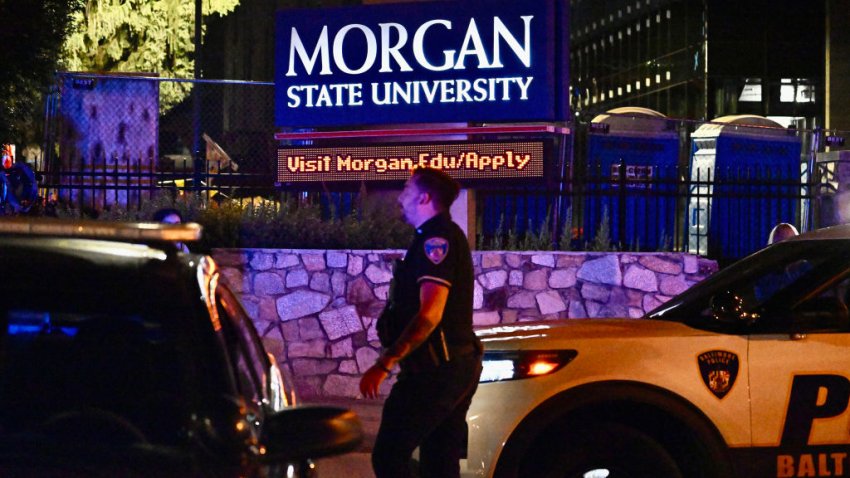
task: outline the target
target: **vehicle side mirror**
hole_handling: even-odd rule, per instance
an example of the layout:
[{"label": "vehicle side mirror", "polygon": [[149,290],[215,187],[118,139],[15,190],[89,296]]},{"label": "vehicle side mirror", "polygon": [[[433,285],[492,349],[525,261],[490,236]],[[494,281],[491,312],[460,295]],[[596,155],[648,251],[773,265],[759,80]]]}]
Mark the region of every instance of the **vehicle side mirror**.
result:
[{"label": "vehicle side mirror", "polygon": [[362,442],[363,434],[361,422],[354,412],[345,408],[322,406],[301,406],[282,410],[268,417],[263,428],[263,437],[262,441],[266,448],[266,452],[263,461],[275,463],[299,461],[344,453],[353,450]]},{"label": "vehicle side mirror", "polygon": [[710,301],[710,308],[713,318],[719,322],[730,323],[741,323],[752,324],[758,319],[758,315],[754,313],[750,314],[746,310],[743,299],[729,290],[725,290],[714,295]]}]

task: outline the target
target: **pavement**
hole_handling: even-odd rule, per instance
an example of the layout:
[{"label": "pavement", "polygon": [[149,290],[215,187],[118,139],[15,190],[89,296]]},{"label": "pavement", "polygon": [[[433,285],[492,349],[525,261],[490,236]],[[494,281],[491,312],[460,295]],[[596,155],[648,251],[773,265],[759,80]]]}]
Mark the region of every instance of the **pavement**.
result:
[{"label": "pavement", "polygon": [[354,411],[360,419],[363,427],[364,439],[360,446],[352,452],[338,456],[320,459],[316,461],[318,472],[318,478],[375,478],[371,465],[371,452],[380,422],[383,400],[355,399],[335,399],[333,400],[324,400],[317,403],[348,408]]}]

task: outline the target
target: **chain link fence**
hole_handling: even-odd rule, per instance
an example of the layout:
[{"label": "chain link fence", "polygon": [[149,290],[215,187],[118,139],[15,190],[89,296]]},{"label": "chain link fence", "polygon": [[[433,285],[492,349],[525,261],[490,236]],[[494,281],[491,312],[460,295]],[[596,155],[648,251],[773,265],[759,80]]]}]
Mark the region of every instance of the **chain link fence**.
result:
[{"label": "chain link fence", "polygon": [[[57,79],[57,89],[46,104],[46,136],[43,158],[34,166],[43,179],[41,185],[45,195],[76,206],[97,211],[115,204],[124,207],[137,206],[161,188],[200,191],[209,198],[216,195],[226,197],[266,194],[273,188],[273,169],[276,145],[273,136],[273,84],[260,82],[191,80],[181,80],[139,76],[60,73]],[[162,107],[162,94],[174,94],[178,91],[186,91],[184,100],[167,110]]]}]

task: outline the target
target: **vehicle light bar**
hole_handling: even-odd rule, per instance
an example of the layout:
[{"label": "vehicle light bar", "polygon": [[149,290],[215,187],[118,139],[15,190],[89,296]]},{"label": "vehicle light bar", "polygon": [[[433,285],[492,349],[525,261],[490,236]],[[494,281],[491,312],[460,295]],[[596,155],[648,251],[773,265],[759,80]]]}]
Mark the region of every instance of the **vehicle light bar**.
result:
[{"label": "vehicle light bar", "polygon": [[107,222],[87,220],[76,220],[19,218],[0,218],[0,233],[21,235],[74,237],[149,241],[190,242],[201,240],[202,228],[198,223],[173,224],[151,223],[146,222],[132,223]]}]

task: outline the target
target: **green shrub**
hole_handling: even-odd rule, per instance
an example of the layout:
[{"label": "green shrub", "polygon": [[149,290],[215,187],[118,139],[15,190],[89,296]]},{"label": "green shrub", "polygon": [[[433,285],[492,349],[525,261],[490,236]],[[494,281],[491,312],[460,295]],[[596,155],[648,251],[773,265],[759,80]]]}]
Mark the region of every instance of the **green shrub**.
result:
[{"label": "green shrub", "polygon": [[245,210],[236,202],[224,202],[217,207],[201,210],[199,216],[185,219],[200,223],[204,229],[200,245],[202,250],[208,250],[215,247],[240,247],[240,226]]},{"label": "green shrub", "polygon": [[521,242],[520,241],[519,250],[539,250],[536,238],[536,235],[533,228],[533,221],[529,219],[525,233]]},{"label": "green shrub", "polygon": [[554,245],[552,240],[551,225],[552,218],[551,208],[547,210],[544,222],[541,225],[535,238],[536,242],[535,246],[537,250],[552,250]]},{"label": "green shrub", "polygon": [[593,240],[587,248],[588,251],[601,252],[608,252],[617,249],[612,246],[610,234],[610,221],[607,206],[604,205],[601,219],[595,236]]},{"label": "green shrub", "polygon": [[659,239],[657,251],[660,252],[669,251],[673,250],[672,244],[673,238],[666,234],[666,231],[662,230],[661,235]]},{"label": "green shrub", "polygon": [[[261,198],[215,201],[193,193],[178,194],[168,191],[163,191],[142,202],[139,207],[114,207],[97,213],[97,219],[116,221],[149,221],[158,209],[172,207],[180,211],[186,221],[197,222],[203,226],[203,239],[192,248],[200,253],[215,248],[363,249],[402,249],[408,247],[414,230],[402,220],[394,200],[373,196],[362,188],[351,213],[341,217],[332,206],[325,217],[319,205],[306,202],[298,195],[290,197],[283,193],[276,199]],[[490,240],[484,237],[479,216],[477,250],[554,250],[556,245],[552,235],[552,211],[548,210],[543,223],[535,230],[530,219],[524,234],[518,234],[518,217],[507,226],[504,213],[500,217],[496,229]],[[605,207],[593,241],[583,244],[586,251],[605,252],[619,250],[611,241],[609,212]],[[52,203],[47,205],[40,204],[27,214],[35,216],[46,215],[70,218],[92,217],[96,213],[60,203]],[[563,251],[572,250],[574,240],[582,236],[581,230],[573,228],[572,208],[569,208],[558,236],[557,249]],[[662,230],[658,251],[670,251],[674,239]],[[635,252],[641,250],[640,242],[636,241],[631,247]]]},{"label": "green shrub", "polygon": [[481,234],[478,239],[479,250],[503,250],[510,251],[533,250],[552,250],[554,245],[552,239],[551,230],[551,211],[546,213],[546,219],[536,231],[530,218],[524,234],[520,235],[517,231],[518,217],[514,216],[513,225],[506,230],[504,213],[501,215],[497,226],[491,239],[487,242]]},{"label": "green shrub", "polygon": [[398,217],[394,204],[387,206],[385,202],[362,200],[359,208],[344,218],[331,217],[323,220],[321,208],[313,204],[299,204],[290,199],[282,203],[270,202],[253,203],[243,207],[233,202],[223,204],[216,208],[207,209],[197,220],[204,228],[203,248],[222,247],[316,249],[373,249],[406,248],[411,238],[412,229]]},{"label": "green shrub", "polygon": [[520,250],[520,244],[519,235],[517,230],[518,226],[518,219],[516,216],[514,219],[514,227],[509,228],[507,232],[507,238],[504,249],[511,251]]},{"label": "green shrub", "polygon": [[572,227],[572,209],[570,206],[567,210],[565,219],[563,225],[558,243],[560,251],[570,251],[572,248],[572,242],[574,235]]},{"label": "green shrub", "polygon": [[[494,234],[494,236],[491,244],[489,249],[496,250],[502,250],[504,247],[503,243],[504,225],[504,213],[500,214],[500,219]],[[510,230],[513,231],[513,229]]]},{"label": "green shrub", "polygon": [[[355,210],[340,219],[332,209],[330,218],[323,218],[320,206],[282,195],[278,199],[252,198],[237,200],[207,201],[201,196],[190,193],[178,195],[162,192],[142,202],[141,206],[128,208],[115,206],[96,214],[97,220],[138,222],[151,220],[155,211],[162,208],[174,208],[181,212],[185,221],[199,223],[203,228],[202,240],[191,249],[205,253],[214,248],[283,248],[306,249],[391,249],[406,248],[412,238],[412,228],[404,222],[398,213],[395,201],[383,201],[372,198],[362,191]],[[93,218],[95,214],[62,204],[51,204],[49,208],[44,207],[32,212],[32,215],[47,215],[70,218]]]}]

